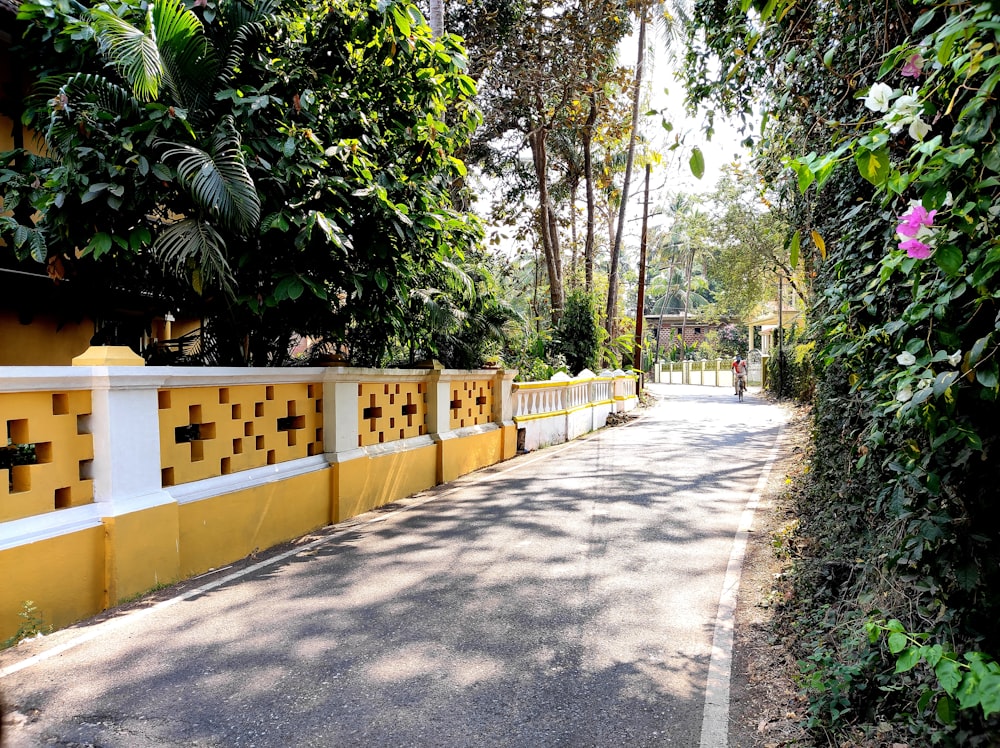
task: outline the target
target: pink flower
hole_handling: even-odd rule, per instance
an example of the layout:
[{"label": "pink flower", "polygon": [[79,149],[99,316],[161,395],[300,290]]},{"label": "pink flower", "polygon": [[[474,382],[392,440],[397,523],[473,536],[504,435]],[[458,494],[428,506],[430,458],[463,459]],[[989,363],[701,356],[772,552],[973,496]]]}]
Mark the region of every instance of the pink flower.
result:
[{"label": "pink flower", "polygon": [[920,55],[915,53],[907,59],[902,68],[900,74],[904,77],[919,78],[921,75],[924,62],[923,58]]},{"label": "pink flower", "polygon": [[931,229],[937,210],[927,211],[922,204],[917,203],[912,205],[908,212],[899,217],[900,224],[897,228],[897,233],[906,237],[916,237],[922,226]]},{"label": "pink flower", "polygon": [[906,250],[908,256],[912,258],[923,259],[930,257],[931,251],[930,246],[916,239],[908,239],[898,244],[899,249]]}]

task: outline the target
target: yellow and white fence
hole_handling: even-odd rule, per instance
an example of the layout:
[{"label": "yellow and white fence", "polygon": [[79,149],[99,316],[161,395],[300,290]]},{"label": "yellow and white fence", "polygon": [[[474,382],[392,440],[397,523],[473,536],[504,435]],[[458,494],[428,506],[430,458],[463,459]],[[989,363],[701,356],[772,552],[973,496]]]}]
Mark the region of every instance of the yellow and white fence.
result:
[{"label": "yellow and white fence", "polygon": [[0,425],[5,429],[0,458],[0,642],[16,632],[23,604],[31,600],[46,623],[60,627],[148,590],[199,573],[513,456],[517,448],[511,393],[514,370],[386,370],[347,368],[260,369],[118,366],[95,356],[79,358],[74,367],[0,367]]},{"label": "yellow and white fence", "polygon": [[620,371],[605,371],[598,375],[585,369],[573,379],[561,372],[548,381],[515,383],[513,393],[513,419],[517,426],[519,448],[529,451],[542,447],[567,441],[604,426],[610,413],[630,410],[638,404],[636,376]]}]

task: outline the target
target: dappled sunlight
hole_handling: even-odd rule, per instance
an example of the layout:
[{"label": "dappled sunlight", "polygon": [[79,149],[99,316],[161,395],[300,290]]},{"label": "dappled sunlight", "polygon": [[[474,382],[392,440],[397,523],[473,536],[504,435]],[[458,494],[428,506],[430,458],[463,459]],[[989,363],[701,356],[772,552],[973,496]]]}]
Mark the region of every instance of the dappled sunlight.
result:
[{"label": "dappled sunlight", "polygon": [[[537,745],[624,745],[697,744],[714,620],[734,530],[779,427],[772,408],[754,429],[733,429],[729,416],[739,405],[714,397],[666,398],[645,419],[545,453],[530,454],[359,518],[342,528],[329,528],[326,540],[233,582],[195,596],[114,636],[114,655],[83,648],[46,663],[47,678],[33,679],[30,669],[7,679],[23,709],[59,703],[70,713],[108,712],[120,729],[139,713],[161,745],[198,741],[242,746],[235,720],[219,719],[212,703],[263,717],[253,723],[257,744],[512,746]],[[74,726],[77,742],[98,742],[104,728]],[[192,691],[203,696],[195,705],[186,697]]]},{"label": "dappled sunlight", "polygon": [[421,678],[431,674],[440,679],[447,679],[452,684],[465,688],[480,682],[492,680],[503,674],[505,669],[501,661],[473,653],[464,653],[453,651],[441,651],[440,647],[429,644],[404,647],[386,654],[366,667],[366,675],[376,681],[399,682]]}]

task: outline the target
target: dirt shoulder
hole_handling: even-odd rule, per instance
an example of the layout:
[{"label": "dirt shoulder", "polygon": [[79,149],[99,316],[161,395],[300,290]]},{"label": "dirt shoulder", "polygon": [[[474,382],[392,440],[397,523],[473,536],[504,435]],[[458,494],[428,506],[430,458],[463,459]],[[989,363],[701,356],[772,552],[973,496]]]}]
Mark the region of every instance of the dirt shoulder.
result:
[{"label": "dirt shoulder", "polygon": [[784,539],[796,524],[795,499],[809,466],[810,417],[808,408],[789,404],[790,419],[784,431],[783,444],[757,509],[746,549],[736,612],[731,693],[729,745],[735,748],[778,748],[811,746],[815,744],[804,728],[805,702],[799,695],[794,679],[797,669],[795,660],[774,631],[775,609],[784,594],[783,578],[792,565],[785,551]]}]

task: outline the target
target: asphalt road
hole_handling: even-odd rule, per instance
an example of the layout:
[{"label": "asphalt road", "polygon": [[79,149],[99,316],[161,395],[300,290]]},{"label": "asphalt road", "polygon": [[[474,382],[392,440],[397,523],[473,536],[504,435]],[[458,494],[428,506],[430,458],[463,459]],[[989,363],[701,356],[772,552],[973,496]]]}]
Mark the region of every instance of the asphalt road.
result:
[{"label": "asphalt road", "polygon": [[784,421],[783,410],[751,395],[741,404],[727,388],[651,386],[661,402],[631,424],[603,430],[582,440],[527,455],[311,536],[298,544],[216,572],[95,620],[0,653],[0,688],[10,712],[4,748],[43,745],[139,748],[167,746],[567,746],[723,746],[726,726],[711,724],[728,713],[709,684],[714,637],[727,627],[724,582],[742,517]]}]

